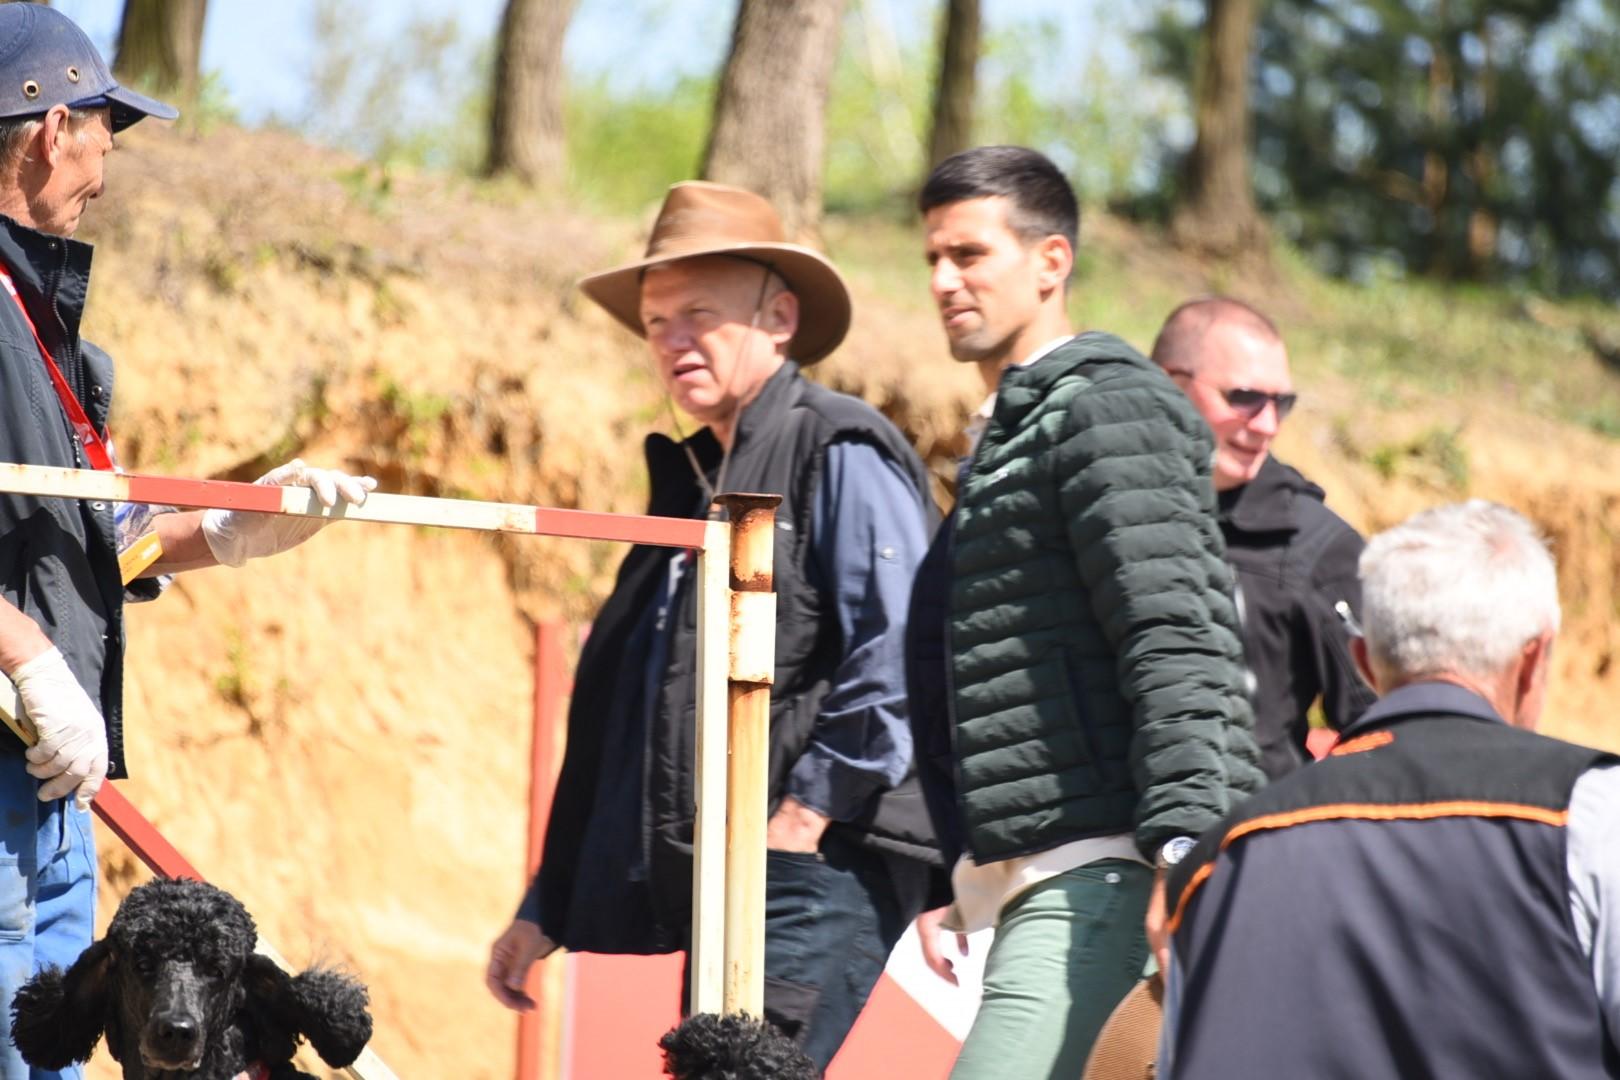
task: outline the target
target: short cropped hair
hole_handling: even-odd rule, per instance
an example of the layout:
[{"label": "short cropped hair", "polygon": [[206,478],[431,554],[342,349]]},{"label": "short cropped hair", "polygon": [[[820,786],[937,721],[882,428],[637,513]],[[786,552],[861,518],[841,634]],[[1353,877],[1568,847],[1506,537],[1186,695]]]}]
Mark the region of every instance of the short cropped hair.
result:
[{"label": "short cropped hair", "polygon": [[1258,309],[1242,301],[1222,296],[1208,296],[1192,299],[1181,304],[1170,314],[1153,344],[1150,358],[1162,368],[1189,371],[1196,370],[1203,355],[1203,343],[1207,334],[1218,325],[1227,324],[1242,328],[1267,341],[1281,342],[1281,335],[1274,323]]},{"label": "short cropped hair", "polygon": [[918,195],[918,209],[923,215],[940,206],[978,198],[1003,197],[1009,201],[1008,228],[1028,245],[1055,234],[1067,239],[1072,250],[1078,251],[1079,207],[1073,188],[1055,164],[1035,150],[1014,146],[985,146],[964,151],[947,158],[932,170]]},{"label": "short cropped hair", "polygon": [[[35,136],[43,122],[43,114],[0,119],[0,167],[9,167],[17,162],[29,141]],[[69,125],[79,142],[84,142],[88,134],[81,126],[94,114],[89,109],[71,109],[69,113]]]},{"label": "short cropped hair", "polygon": [[1519,513],[1501,505],[1478,499],[1429,509],[1372,538],[1359,559],[1365,640],[1374,663],[1404,681],[1453,671],[1489,677],[1506,670],[1529,641],[1559,628],[1561,619],[1554,559],[1536,527]]}]

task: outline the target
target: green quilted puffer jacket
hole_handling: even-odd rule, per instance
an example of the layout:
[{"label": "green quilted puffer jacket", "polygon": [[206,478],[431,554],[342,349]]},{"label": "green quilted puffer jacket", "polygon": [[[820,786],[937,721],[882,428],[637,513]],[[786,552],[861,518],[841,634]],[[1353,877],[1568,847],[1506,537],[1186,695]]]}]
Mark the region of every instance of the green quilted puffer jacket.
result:
[{"label": "green quilted puffer jacket", "polygon": [[1112,335],[1086,332],[1029,367],[1005,371],[992,415],[957,495],[949,624],[959,790],[970,852],[981,862],[1045,850],[1074,839],[1132,831],[1148,857],[1169,837],[1200,834],[1264,783],[1253,738],[1231,571],[1224,559],[1212,481],[1213,443],[1208,429],[1177,386],[1131,347]]}]

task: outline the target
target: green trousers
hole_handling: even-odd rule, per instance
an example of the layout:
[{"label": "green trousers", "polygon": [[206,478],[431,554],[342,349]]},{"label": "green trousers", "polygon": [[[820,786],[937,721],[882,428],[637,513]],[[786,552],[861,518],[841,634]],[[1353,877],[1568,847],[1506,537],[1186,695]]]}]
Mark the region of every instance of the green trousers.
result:
[{"label": "green trousers", "polygon": [[1154,872],[1142,864],[1124,860],[1105,860],[1069,871],[1033,887],[1004,908],[987,958],[981,1006],[951,1074],[951,1080],[1079,1080],[1095,1038],[1112,1011],[1142,975],[1148,952],[1143,924]]}]

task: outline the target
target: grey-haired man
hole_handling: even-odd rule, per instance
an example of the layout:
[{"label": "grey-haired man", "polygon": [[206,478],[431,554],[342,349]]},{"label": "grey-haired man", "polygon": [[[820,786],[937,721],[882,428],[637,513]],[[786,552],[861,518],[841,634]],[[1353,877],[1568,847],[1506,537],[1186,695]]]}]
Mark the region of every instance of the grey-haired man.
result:
[{"label": "grey-haired man", "polygon": [[[163,574],[273,554],[313,536],[320,521],[223,512],[150,514],[107,504],[0,494],[0,672],[10,679],[39,740],[31,749],[7,732],[0,735],[0,1079],[78,1077],[81,1070],[30,1070],[9,1040],[10,1002],[18,986],[44,965],[68,966],[93,939],[96,861],[87,808],[105,777],[123,770],[121,700],[125,575],[120,565],[120,535],[155,533],[163,553],[126,586],[133,600],[155,597]],[[0,4],[0,461],[70,468],[116,468],[107,425],[113,381],[112,360],[79,336],[92,250],[71,238],[87,205],[103,191],[105,158],[118,131],[147,116],[173,120],[175,109],[118,85],[90,41],[67,17],[42,4]],[[273,471],[260,482],[314,485],[323,502],[362,501],[375,481],[291,463]],[[150,1061],[155,1068],[178,1068],[180,1059]],[[183,1039],[170,1046],[182,1059],[190,1055]]]},{"label": "grey-haired man", "polygon": [[1268,1077],[1510,1077],[1609,1078],[1620,1076],[1620,858],[1620,758],[1537,734],[1560,617],[1555,563],[1533,524],[1506,507],[1476,500],[1428,510],[1371,539],[1360,559],[1366,637],[1351,641],[1357,665],[1382,698],[1345,731],[1332,756],[1273,784],[1205,835],[1169,877],[1173,949],[1160,1076],[1186,1080]]}]

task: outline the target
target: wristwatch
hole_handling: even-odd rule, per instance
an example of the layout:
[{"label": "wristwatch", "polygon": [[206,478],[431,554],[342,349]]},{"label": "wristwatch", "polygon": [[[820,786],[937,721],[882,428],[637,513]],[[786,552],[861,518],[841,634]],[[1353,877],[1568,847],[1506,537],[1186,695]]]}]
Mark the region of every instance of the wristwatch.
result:
[{"label": "wristwatch", "polygon": [[1155,868],[1162,871],[1167,870],[1181,862],[1191,851],[1196,846],[1196,841],[1193,837],[1181,836],[1170,839],[1161,846],[1155,858]]}]

